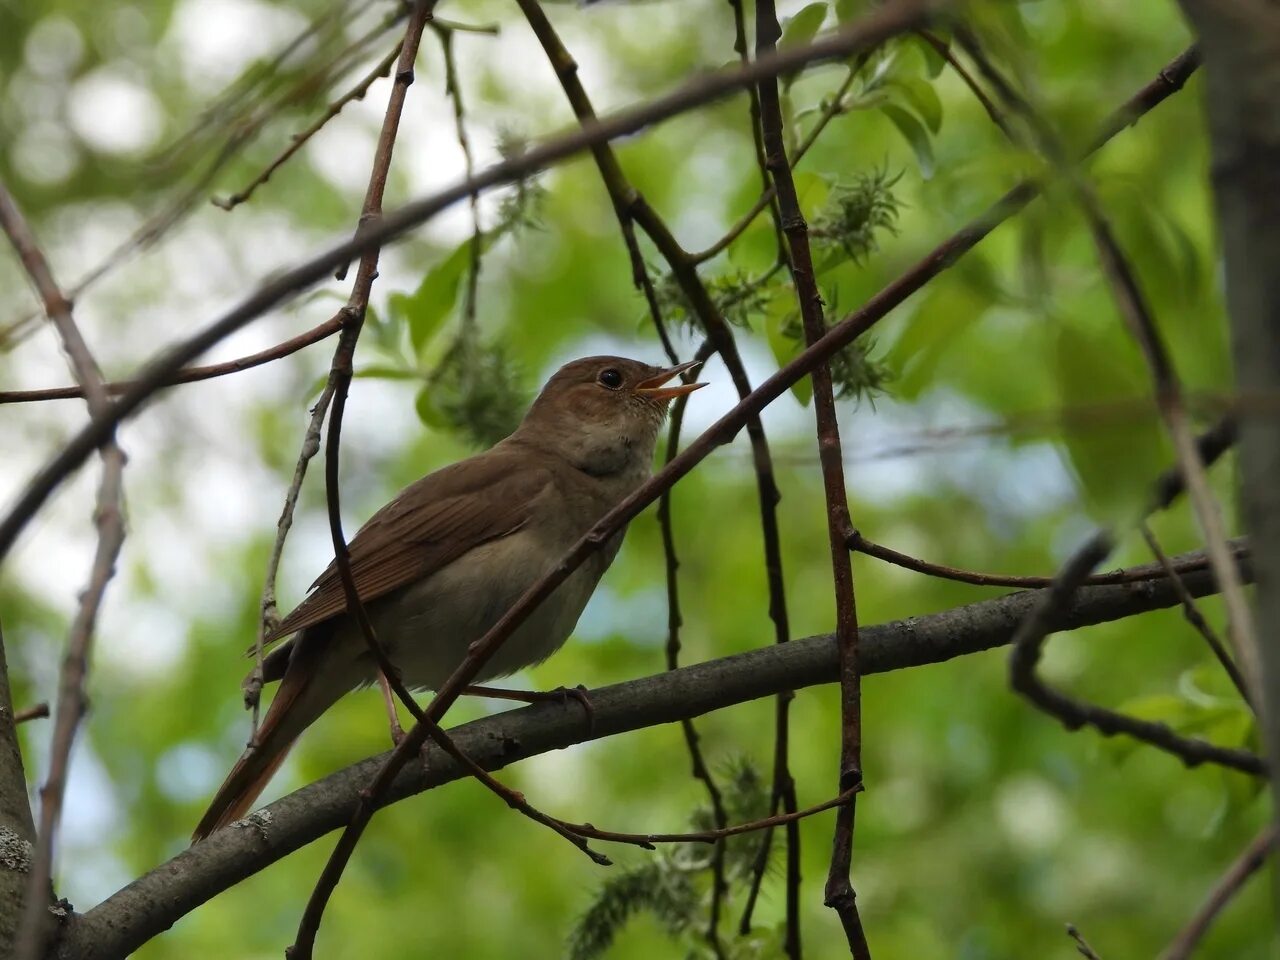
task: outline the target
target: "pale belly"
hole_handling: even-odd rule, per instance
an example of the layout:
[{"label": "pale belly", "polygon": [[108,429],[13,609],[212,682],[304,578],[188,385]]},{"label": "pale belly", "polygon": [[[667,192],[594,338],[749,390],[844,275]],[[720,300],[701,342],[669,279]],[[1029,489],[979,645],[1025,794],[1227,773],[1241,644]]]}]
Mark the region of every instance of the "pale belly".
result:
[{"label": "pale belly", "polygon": [[[370,606],[370,615],[378,638],[409,687],[437,689],[463,660],[470,644],[481,638],[528,588],[538,581],[547,569],[546,557],[557,559],[570,542],[549,551],[527,530],[501,540],[479,546],[424,581],[409,586]],[[481,668],[476,682],[505,676],[546,659],[560,647],[570,635],[599,580],[621,544],[621,534],[585,562],[526,618]]]}]

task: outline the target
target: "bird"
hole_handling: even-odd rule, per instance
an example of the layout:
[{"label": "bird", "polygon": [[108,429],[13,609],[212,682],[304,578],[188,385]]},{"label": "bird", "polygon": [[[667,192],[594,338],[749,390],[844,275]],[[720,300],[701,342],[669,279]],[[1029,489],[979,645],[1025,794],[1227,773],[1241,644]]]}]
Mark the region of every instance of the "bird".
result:
[{"label": "bird", "polygon": [[[470,644],[480,638],[528,588],[540,580],[597,521],[651,476],[657,436],[671,401],[706,384],[674,380],[701,361],[662,367],[616,356],[593,356],[568,362],[549,379],[514,432],[489,449],[421,477],[376,511],[349,541],[349,562],[357,592],[384,652],[410,689],[438,689],[465,657]],[[243,816],[265,788],[300,735],[347,692],[381,681],[396,735],[394,703],[360,627],[351,613],[335,561],[314,582],[307,597],[266,636],[267,643],[281,642],[264,659],[263,682],[280,684],[254,740],[234,765],[193,833],[193,843]],[[593,591],[621,547],[625,526],[589,557],[507,638],[477,675],[477,682],[502,677],[545,660],[567,640]]]}]

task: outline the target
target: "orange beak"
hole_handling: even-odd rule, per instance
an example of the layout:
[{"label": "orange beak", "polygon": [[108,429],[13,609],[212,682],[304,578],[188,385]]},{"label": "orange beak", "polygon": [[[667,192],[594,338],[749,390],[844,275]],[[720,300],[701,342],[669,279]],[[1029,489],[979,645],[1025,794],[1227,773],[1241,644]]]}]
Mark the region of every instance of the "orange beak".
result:
[{"label": "orange beak", "polygon": [[708,384],[699,382],[681,383],[674,386],[662,386],[678,376],[702,365],[702,360],[694,360],[665,369],[651,377],[639,382],[634,391],[637,395],[656,400],[668,400],[689,394]]}]

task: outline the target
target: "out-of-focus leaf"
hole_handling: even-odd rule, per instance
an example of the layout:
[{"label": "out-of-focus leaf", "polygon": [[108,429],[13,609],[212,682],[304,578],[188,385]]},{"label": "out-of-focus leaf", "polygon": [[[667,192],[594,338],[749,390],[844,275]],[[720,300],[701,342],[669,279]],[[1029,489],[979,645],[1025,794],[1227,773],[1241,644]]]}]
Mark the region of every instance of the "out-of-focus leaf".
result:
[{"label": "out-of-focus leaf", "polygon": [[[928,74],[931,79],[939,76],[947,65],[947,61],[933,45],[917,34],[911,34],[909,38],[921,52]],[[949,46],[949,38],[936,28],[931,31],[933,36],[941,40]]]},{"label": "out-of-focus leaf", "polygon": [[927,180],[933,176],[935,165],[933,150],[928,134],[914,116],[902,108],[890,103],[880,105],[880,110],[886,115],[907,141],[915,154],[922,178]]},{"label": "out-of-focus leaf", "polygon": [[[790,326],[789,320],[795,308],[794,299],[784,296],[777,296],[770,305],[766,317],[766,333],[768,341],[779,367],[786,364],[800,352],[802,345],[798,339],[787,335],[787,331]],[[812,398],[812,384],[809,376],[805,376],[791,386],[791,390],[795,397],[803,406],[807,406]]]},{"label": "out-of-focus leaf", "polygon": [[[462,280],[470,264],[472,239],[468,238],[458,245],[451,253],[429,270],[413,294],[392,294],[388,299],[388,306],[397,319],[408,324],[411,344],[416,355],[420,355],[425,346],[444,324],[455,305]],[[492,245],[493,239],[489,233],[481,237],[481,254]]]},{"label": "out-of-focus leaf", "polygon": [[375,379],[400,380],[420,379],[421,374],[414,370],[401,367],[395,367],[383,364],[374,364],[362,367],[354,373],[354,378]]},{"label": "out-of-focus leaf", "polygon": [[836,0],[835,5],[835,10],[838,22],[842,24],[856,18],[867,8],[867,0]]},{"label": "out-of-focus leaf", "polygon": [[1064,430],[1064,446],[1091,511],[1107,522],[1130,521],[1148,501],[1152,479],[1169,463],[1169,456],[1157,417],[1148,400],[1149,386],[1139,363],[1125,363],[1119,331],[1103,336],[1091,336],[1064,322],[1058,329],[1055,363],[1063,408],[1080,415],[1095,411]]},{"label": "out-of-focus leaf", "polygon": [[437,430],[449,430],[451,425],[449,419],[439,408],[435,401],[433,388],[428,385],[420,389],[415,399],[415,410],[423,424]]},{"label": "out-of-focus leaf", "polygon": [[943,113],[942,103],[932,85],[920,77],[898,76],[888,81],[888,85],[899,93],[923,120],[930,131],[935,134],[939,131],[942,123]]},{"label": "out-of-focus leaf", "polygon": [[817,33],[826,18],[828,6],[824,0],[819,0],[805,6],[792,17],[787,20],[783,26],[781,37],[777,46],[781,49],[808,44]]}]

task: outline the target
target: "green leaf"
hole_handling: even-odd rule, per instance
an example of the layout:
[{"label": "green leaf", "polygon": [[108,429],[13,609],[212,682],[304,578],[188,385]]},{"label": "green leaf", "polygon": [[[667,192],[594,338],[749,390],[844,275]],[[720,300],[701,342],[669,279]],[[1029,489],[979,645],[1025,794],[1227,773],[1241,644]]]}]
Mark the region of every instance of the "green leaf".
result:
[{"label": "green leaf", "polygon": [[835,9],[838,22],[842,24],[854,19],[861,14],[866,6],[865,0],[836,0]]},{"label": "green leaf", "polygon": [[[908,37],[916,44],[921,53],[924,60],[927,73],[931,79],[937,78],[946,67],[947,61],[937,49],[923,37],[918,34],[912,34]],[[937,30],[932,30],[931,34],[941,40],[949,47],[950,43],[949,38],[941,35]]]},{"label": "green leaf", "polygon": [[935,165],[933,151],[928,134],[915,117],[902,108],[892,104],[884,104],[880,108],[909,143],[915,154],[922,179],[929,179],[933,176]]},{"label": "green leaf", "polygon": [[354,378],[400,380],[409,380],[421,378],[421,374],[413,369],[386,365],[373,364],[361,368],[354,373]]},{"label": "green leaf", "polygon": [[[443,325],[456,304],[459,289],[470,263],[472,240],[468,237],[426,274],[416,291],[412,295],[392,294],[388,299],[388,306],[394,316],[408,324],[411,343],[415,354],[421,355],[423,349]],[[493,236],[485,233],[481,239],[481,253],[493,244]]]},{"label": "green leaf", "polygon": [[1058,330],[1055,363],[1062,408],[1078,411],[1096,410],[1098,415],[1065,428],[1062,440],[1070,463],[1082,487],[1086,504],[1095,515],[1107,522],[1129,521],[1149,501],[1151,481],[1171,460],[1156,414],[1146,399],[1150,388],[1144,365],[1132,345],[1117,328],[1094,336],[1065,323]]},{"label": "green leaf", "polygon": [[903,98],[924,121],[929,130],[935,134],[939,132],[942,121],[942,104],[932,85],[919,77],[897,77],[888,81],[888,85],[899,91]]},{"label": "green leaf", "polygon": [[[794,312],[794,300],[787,296],[780,296],[775,298],[768,309],[765,326],[768,341],[779,367],[783,366],[801,351],[802,343],[785,332],[788,326],[788,320]],[[812,398],[812,384],[809,376],[805,376],[791,386],[791,390],[802,406],[808,406]]]},{"label": "green leaf", "polygon": [[785,22],[778,45],[779,49],[783,49],[808,44],[820,29],[827,15],[827,3],[820,0],[818,2],[810,3]]},{"label": "green leaf", "polygon": [[415,399],[415,409],[420,419],[425,425],[434,429],[445,431],[450,429],[451,425],[449,418],[441,411],[435,402],[434,391],[430,385],[423,387],[418,393]]}]

